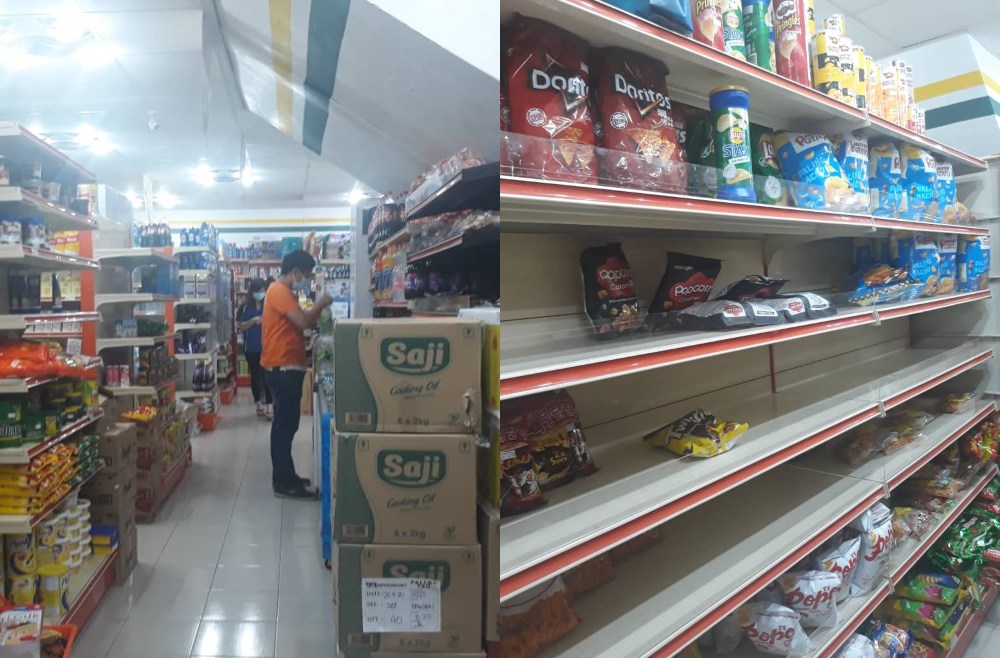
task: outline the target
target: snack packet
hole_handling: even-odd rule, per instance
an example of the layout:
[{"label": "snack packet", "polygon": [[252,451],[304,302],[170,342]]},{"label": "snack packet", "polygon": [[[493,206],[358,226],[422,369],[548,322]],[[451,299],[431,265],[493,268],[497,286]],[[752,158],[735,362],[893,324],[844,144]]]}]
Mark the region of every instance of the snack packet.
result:
[{"label": "snack packet", "polygon": [[923,232],[893,232],[890,241],[890,251],[893,267],[908,270],[910,280],[923,284],[922,296],[931,296],[936,293],[940,277],[940,259],[936,242],[931,234]]},{"label": "snack packet", "polygon": [[979,398],[979,395],[973,392],[955,393],[948,394],[942,404],[942,411],[946,413],[965,413],[971,409]]},{"label": "snack packet", "polygon": [[917,574],[912,576],[903,584],[897,586],[895,593],[899,597],[915,601],[919,601],[942,605],[951,606],[957,599],[961,582],[957,577],[949,574],[932,573],[930,574]]},{"label": "snack packet", "polygon": [[591,474],[598,469],[591,456],[580,428],[580,423],[575,404],[565,391],[543,393],[515,400],[507,404],[512,413],[521,417],[526,426],[529,445],[543,491],[568,483],[577,477]]},{"label": "snack packet", "polygon": [[767,129],[752,123],[750,127],[752,152],[752,165],[757,202],[766,205],[788,206],[787,186],[783,179],[774,142],[774,134]]},{"label": "snack packet", "polygon": [[957,187],[952,164],[939,159],[936,168],[935,199],[936,205],[936,221],[942,222],[946,224],[958,224],[958,212],[956,207]]},{"label": "snack packet", "polygon": [[866,626],[866,633],[876,646],[876,654],[881,658],[905,658],[912,641],[912,635],[906,630],[873,618]]},{"label": "snack packet", "polygon": [[529,590],[502,604],[500,614],[501,655],[529,658],[574,630],[579,623],[579,619],[570,607],[567,593],[561,578],[557,578]]},{"label": "snack packet", "polygon": [[837,314],[837,307],[831,302],[820,295],[809,292],[802,292],[797,293],[778,295],[777,298],[801,298],[805,304],[807,315],[809,319],[818,319],[832,316]]},{"label": "snack packet", "polygon": [[849,208],[854,192],[833,152],[831,142],[824,135],[780,132],[773,139],[778,152],[781,169],[786,180],[791,180],[791,195],[797,206],[803,208],[841,210]]},{"label": "snack packet", "polygon": [[958,277],[958,292],[971,292],[988,289],[989,284],[990,250],[990,241],[989,236],[961,235],[958,241],[958,249],[956,258]]},{"label": "snack packet", "polygon": [[721,267],[721,261],[713,259],[667,251],[667,266],[649,308],[646,321],[654,330],[669,325],[666,314],[687,308],[694,304],[707,301],[710,295]]},{"label": "snack packet", "polygon": [[817,569],[837,574],[841,579],[842,585],[838,591],[836,598],[837,602],[845,600],[849,595],[850,584],[853,578],[853,573],[857,566],[861,541],[859,537],[855,537],[838,543],[838,544],[821,550],[816,557],[816,563]]},{"label": "snack packet", "polygon": [[714,139],[714,124],[710,115],[699,120],[694,124],[694,130],[688,131],[687,152],[687,159],[694,167],[689,180],[689,184],[693,195],[702,197],[715,198],[717,195],[721,173],[717,167]]},{"label": "snack packet", "polygon": [[849,637],[835,658],[880,658],[876,653],[876,649],[872,640],[865,636],[855,633]]},{"label": "snack packet", "polygon": [[715,300],[747,301],[757,298],[773,298],[788,281],[784,279],[775,279],[760,275],[748,275],[739,280],[728,284],[716,297]]},{"label": "snack packet", "polygon": [[899,148],[902,174],[900,181],[907,199],[901,205],[901,218],[923,221],[936,221],[937,210],[934,200],[937,170],[935,159],[925,150],[913,145],[902,143]]},{"label": "snack packet", "polygon": [[713,414],[698,409],[644,436],[644,441],[652,446],[662,447],[682,456],[709,457],[729,450],[735,440],[749,428],[749,424],[718,420]]},{"label": "snack packet", "polygon": [[867,137],[858,132],[851,132],[844,134],[838,134],[831,138],[835,151],[836,157],[841,166],[845,176],[854,193],[847,209],[853,212],[867,211],[869,201],[869,180],[868,176],[869,162],[869,147]]},{"label": "snack packet", "polygon": [[869,174],[870,206],[872,214],[879,217],[899,217],[902,205],[905,212],[904,193],[901,180],[902,176],[899,151],[892,142],[883,142],[871,146],[869,153]]},{"label": "snack packet", "polygon": [[714,633],[714,648],[716,653],[721,654],[731,653],[735,651],[743,637],[743,631],[740,626],[738,617],[736,612],[726,616],[715,626]]},{"label": "snack packet", "polygon": [[745,635],[758,651],[766,654],[782,656],[802,656],[812,649],[812,644],[800,623],[800,615],[787,607],[771,603],[755,603],[742,606],[737,610],[737,617]]},{"label": "snack packet", "polygon": [[584,250],[580,259],[583,276],[586,310],[598,339],[605,340],[629,334],[642,325],[631,269],[619,242],[602,247],[591,247]]},{"label": "snack packet", "polygon": [[744,307],[746,308],[754,326],[765,326],[781,324],[785,322],[786,318],[785,314],[781,313],[775,308],[768,305],[756,303],[759,300],[749,300],[743,303]]},{"label": "snack packet", "polygon": [[841,587],[841,576],[835,573],[822,571],[788,572],[778,580],[783,593],[783,601],[786,606],[800,615],[800,622],[803,628],[812,628],[837,624],[839,620],[836,603],[836,599]]},{"label": "snack packet", "polygon": [[789,295],[771,299],[762,299],[754,300],[753,306],[765,306],[772,309],[783,317],[786,322],[795,322],[805,320],[809,318],[807,307],[806,303],[802,297],[795,295]]},{"label": "snack packet", "polygon": [[543,505],[545,501],[541,488],[538,473],[528,443],[527,427],[522,418],[504,411],[502,415],[500,444],[499,448],[501,464],[500,483],[500,508],[501,516],[508,516],[522,513]]},{"label": "snack packet", "polygon": [[920,623],[938,629],[948,620],[948,610],[928,602],[914,601],[897,597],[890,608],[891,615]]},{"label": "snack packet", "polygon": [[753,319],[744,303],[722,300],[717,300],[693,305],[676,313],[670,317],[671,326],[679,329],[690,330],[711,330],[745,328],[753,325]]},{"label": "snack packet", "polygon": [[851,595],[856,596],[867,593],[879,578],[889,558],[889,546],[892,534],[892,511],[882,503],[878,503],[852,522],[850,526],[861,533],[861,546],[858,564],[851,583]]}]

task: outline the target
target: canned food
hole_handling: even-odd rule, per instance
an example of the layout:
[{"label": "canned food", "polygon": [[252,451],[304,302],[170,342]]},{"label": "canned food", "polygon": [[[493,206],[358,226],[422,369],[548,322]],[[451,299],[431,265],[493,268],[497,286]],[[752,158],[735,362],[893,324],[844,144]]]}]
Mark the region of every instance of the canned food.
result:
[{"label": "canned food", "polygon": [[807,0],[807,20],[808,36],[810,37],[816,33],[815,16],[814,0]]},{"label": "canned food", "polygon": [[63,538],[57,539],[56,543],[52,546],[52,553],[55,562],[61,564],[69,564],[71,549],[74,545],[67,536]]},{"label": "canned food", "polygon": [[805,0],[777,0],[774,11],[775,44],[776,50],[776,70],[783,77],[806,86],[810,86],[810,59],[808,53],[808,39],[805,10]]},{"label": "canned food", "polygon": [[723,0],[722,11],[723,38],[724,48],[726,53],[740,60],[747,61],[746,49],[744,36],[743,11],[741,0]]},{"label": "canned food", "polygon": [[847,37],[846,24],[846,20],[844,16],[840,14],[832,14],[824,19],[822,23],[824,31],[832,31],[843,37]]},{"label": "canned food", "polygon": [[883,116],[881,67],[870,57],[866,57],[866,63],[868,71],[867,88],[868,88],[867,99],[868,109],[869,113],[878,116]]},{"label": "canned food", "polygon": [[693,35],[695,39],[722,52],[726,52],[723,34],[722,9],[722,0],[695,0],[693,4]]},{"label": "canned food", "polygon": [[12,578],[33,575],[37,566],[34,542],[34,533],[26,533],[8,534],[4,535],[4,545],[6,561],[6,572]]},{"label": "canned food", "polygon": [[771,53],[772,43],[770,19],[770,0],[743,0],[743,24],[747,61],[765,70],[771,71]]},{"label": "canned food", "polygon": [[856,81],[855,90],[855,107],[865,110],[867,109],[867,80],[866,57],[864,47],[855,45],[853,48],[853,55],[855,66],[855,77]]},{"label": "canned food", "polygon": [[899,106],[899,89],[898,84],[897,71],[895,67],[891,65],[887,65],[881,71],[881,91],[882,117],[891,123],[899,125],[900,121]]},{"label": "canned food", "polygon": [[812,61],[814,85],[815,89],[837,100],[842,100],[840,86],[842,74],[840,66],[840,38],[837,33],[826,31],[822,31],[812,36]]},{"label": "canned food", "polygon": [[29,575],[12,577],[7,580],[7,598],[16,605],[34,605],[37,595],[37,576],[33,573]]},{"label": "canned food", "polygon": [[68,606],[64,608],[64,598],[68,604],[68,588],[69,580],[68,576],[69,570],[66,565],[54,564],[39,568],[39,587],[41,594],[44,617],[51,620],[57,620],[62,618],[68,610]]},{"label": "canned food", "polygon": [[751,147],[751,141],[749,127],[749,93],[746,88],[737,86],[727,86],[711,90],[710,95],[710,106],[712,114],[713,135],[717,165],[721,175],[719,182],[718,198],[741,201],[756,202],[756,197],[753,186]]},{"label": "canned food", "polygon": [[855,92],[857,84],[854,61],[853,48],[853,42],[849,37],[840,36],[840,58],[839,63],[841,71],[840,88],[843,102],[851,106],[855,106]]}]

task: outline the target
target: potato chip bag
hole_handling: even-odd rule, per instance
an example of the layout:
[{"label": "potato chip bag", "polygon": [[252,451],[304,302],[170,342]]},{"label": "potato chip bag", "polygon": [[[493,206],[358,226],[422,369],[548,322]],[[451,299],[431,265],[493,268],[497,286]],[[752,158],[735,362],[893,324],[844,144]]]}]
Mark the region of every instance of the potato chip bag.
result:
[{"label": "potato chip bag", "polygon": [[847,209],[850,205],[854,192],[833,152],[832,144],[824,135],[816,134],[777,132],[774,138],[781,169],[786,180],[792,181],[791,192],[797,206],[802,208],[840,210]]},{"label": "potato chip bag", "polygon": [[890,239],[890,254],[892,259],[891,263],[894,267],[908,270],[910,280],[921,283],[923,287],[920,296],[931,296],[936,293],[940,277],[940,258],[936,242],[932,234],[921,232],[914,233],[908,232],[894,232]]},{"label": "potato chip bag", "polygon": [[713,123],[711,115],[699,120],[694,129],[688,133],[687,150],[687,161],[696,166],[691,169],[689,184],[691,188],[691,193],[697,196],[715,198],[717,194],[721,173],[718,169],[715,151]]},{"label": "potato chip bag", "polygon": [[899,150],[901,158],[901,182],[906,200],[901,206],[900,216],[907,219],[923,221],[936,221],[937,210],[934,202],[937,168],[935,159],[926,151],[915,146],[907,144],[902,144]]},{"label": "potato chip bag", "polygon": [[745,635],[757,650],[766,654],[784,656],[804,655],[812,649],[812,645],[800,622],[800,615],[789,608],[775,603],[755,603],[742,606],[737,610],[737,617]]},{"label": "potato chip bag", "polygon": [[937,164],[935,190],[935,221],[951,224],[958,223],[958,214],[956,204],[957,188],[952,163],[938,160]]},{"label": "potato chip bag", "polygon": [[788,206],[788,198],[786,184],[783,179],[774,142],[774,134],[767,129],[752,123],[750,127],[752,156],[752,164],[757,202],[762,204]]},{"label": "potato chip bag", "polygon": [[855,193],[850,205],[849,210],[856,212],[867,211],[869,202],[869,181],[868,177],[869,159],[869,147],[867,137],[857,132],[834,135],[831,139],[834,146],[836,157],[842,168],[845,176]]},{"label": "potato chip bag", "polygon": [[651,445],[662,447],[682,456],[710,457],[728,450],[732,447],[733,442],[749,428],[749,424],[719,420],[712,414],[702,409],[698,409],[646,435],[643,440]]},{"label": "potato chip bag", "polygon": [[853,576],[851,587],[851,596],[866,594],[878,580],[890,556],[889,550],[892,533],[892,511],[882,503],[877,503],[852,522],[849,526],[861,533],[861,547],[858,564]]},{"label": "potato chip bag", "polygon": [[871,147],[869,151],[869,179],[870,209],[873,215],[881,217],[895,217],[899,215],[901,207],[904,203],[904,196],[901,180],[902,176],[899,151],[892,142],[883,142]]},{"label": "potato chip bag", "polygon": [[958,277],[958,292],[970,292],[988,289],[989,284],[990,242],[989,236],[963,235],[958,238],[958,249],[956,258]]},{"label": "potato chip bag", "polygon": [[805,628],[812,628],[834,624],[838,619],[836,600],[841,587],[841,575],[831,572],[815,570],[811,571],[785,573],[779,580],[785,606],[800,614],[800,623]]}]

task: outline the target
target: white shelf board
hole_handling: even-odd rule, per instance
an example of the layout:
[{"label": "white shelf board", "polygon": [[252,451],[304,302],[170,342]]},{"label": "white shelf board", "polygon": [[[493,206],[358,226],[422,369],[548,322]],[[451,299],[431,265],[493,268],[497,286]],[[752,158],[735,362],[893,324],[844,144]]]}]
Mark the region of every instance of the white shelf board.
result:
[{"label": "white shelf board", "polygon": [[103,338],[98,338],[96,342],[98,352],[107,349],[125,347],[148,347],[167,342],[176,338],[176,332],[159,336],[143,337]]},{"label": "white shelf board", "polygon": [[164,248],[137,247],[129,249],[95,249],[95,257],[103,263],[107,263],[111,265],[119,265],[125,267],[135,267],[160,263],[177,264],[177,260],[166,252]]},{"label": "white shelf board", "polygon": [[339,265],[352,265],[353,261],[350,259],[325,259],[319,259],[319,264],[324,266]]},{"label": "white shelf board", "polygon": [[95,322],[101,318],[97,312],[68,312],[66,313],[51,313],[24,315],[12,314],[0,314],[0,331],[24,331],[28,325],[32,325],[53,322]]},{"label": "white shelf board", "polygon": [[[972,343],[952,350],[904,350],[871,360],[862,374],[854,376],[859,366],[850,354],[818,364],[817,377],[808,385],[783,386],[773,395],[746,395],[740,387],[712,393],[619,421],[601,432],[621,438],[592,449],[599,472],[547,493],[548,504],[533,511],[501,521],[501,600],[507,599],[603,551],[603,537],[611,534],[625,540],[680,514],[693,513],[691,509],[827,441],[850,428],[879,415],[879,403],[916,396],[929,382],[940,383],[992,354],[990,348]],[[707,459],[681,459],[645,444],[640,437],[696,408],[711,409],[721,419],[750,422],[750,428],[729,452]],[[841,464],[829,454],[829,447],[802,465],[840,476],[850,474],[882,481],[884,464],[874,462],[855,469]],[[972,412],[935,421],[933,431],[938,440],[982,414],[992,402],[983,402]],[[920,457],[918,443],[891,456],[890,469],[894,476]]]},{"label": "white shelf board", "polygon": [[215,348],[203,353],[178,353],[174,355],[178,360],[183,361],[192,360],[190,361],[203,360],[210,360],[214,359],[217,348]]},{"label": "white shelf board", "polygon": [[94,174],[42,139],[15,122],[3,120],[0,124],[0,150],[10,162],[38,162],[42,164],[43,174],[47,179],[62,179],[68,172],[80,180],[74,182],[97,182]]},{"label": "white shelf board", "polygon": [[921,313],[966,303],[973,303],[990,297],[989,291],[926,298],[878,307],[845,306],[833,317],[778,325],[727,331],[667,331],[603,341],[597,339],[586,316],[582,313],[548,318],[504,322],[500,348],[504,355],[501,365],[501,398],[505,399],[613,377],[761,346],[867,325],[876,325],[883,319]]},{"label": "white shelf board", "polygon": [[57,377],[45,377],[41,378],[6,378],[0,379],[0,394],[12,394],[25,393],[38,386],[51,382],[56,381]]},{"label": "white shelf board", "polygon": [[217,383],[210,390],[206,391],[181,390],[177,391],[176,397],[181,398],[189,398],[210,397],[216,393],[218,389]]},{"label": "white shelf board", "polygon": [[159,384],[151,386],[105,387],[101,387],[101,392],[111,397],[134,396],[145,396],[154,395],[160,390],[177,381],[178,378],[175,376]]},{"label": "white shelf board", "polygon": [[15,186],[0,186],[0,212],[14,212],[26,217],[40,217],[45,220],[46,227],[53,230],[97,230],[97,225],[93,218],[71,210],[49,201],[38,195]]},{"label": "white shelf board", "polygon": [[78,271],[99,269],[100,265],[97,261],[71,254],[31,248],[18,244],[0,244],[0,263],[4,263],[21,268],[32,268],[47,271]]},{"label": "white shelf board", "polygon": [[661,527],[662,543],[617,566],[613,602],[598,593],[573,604],[581,622],[573,632],[539,655],[545,658],[587,656],[591,658],[619,658],[623,656],[649,656],[658,651],[668,656],[685,646],[822,543],[882,496],[880,484],[861,479],[843,478],[782,466],[736,490],[707,503],[696,513],[682,515]]},{"label": "white shelf board", "polygon": [[105,305],[124,304],[159,303],[176,301],[175,297],[168,295],[149,293],[108,293],[95,295],[95,306],[98,308]]},{"label": "white shelf board", "polygon": [[209,330],[213,328],[212,323],[176,323],[174,327],[176,331],[193,330]]},{"label": "white shelf board", "polygon": [[174,255],[189,253],[201,253],[206,252],[215,254],[217,250],[207,245],[205,246],[189,246],[173,247],[173,251]]},{"label": "white shelf board", "polygon": [[210,305],[215,304],[216,300],[214,298],[206,297],[182,297],[176,301],[176,305]]}]

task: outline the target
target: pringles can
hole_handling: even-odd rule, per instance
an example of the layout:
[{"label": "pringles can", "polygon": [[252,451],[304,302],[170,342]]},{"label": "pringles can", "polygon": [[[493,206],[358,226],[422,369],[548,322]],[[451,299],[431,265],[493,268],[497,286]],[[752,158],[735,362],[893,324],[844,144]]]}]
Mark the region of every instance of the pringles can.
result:
[{"label": "pringles can", "polygon": [[743,20],[743,9],[741,0],[723,0],[722,13],[724,49],[726,53],[743,61],[747,61]]},{"label": "pringles can", "polygon": [[853,48],[853,57],[855,65],[855,77],[856,81],[855,90],[855,107],[862,109],[867,109],[867,60],[864,47],[855,45]]},{"label": "pringles can", "polygon": [[815,16],[814,0],[807,0],[807,21],[808,35],[811,39],[812,35],[816,33]]},{"label": "pringles can", "polygon": [[843,100],[840,88],[842,75],[840,64],[840,36],[834,32],[822,31],[812,36],[812,55],[813,85],[815,89],[828,96],[837,100]]},{"label": "pringles can", "polygon": [[693,37],[698,41],[712,47],[721,52],[726,52],[723,33],[722,4],[724,0],[693,0],[692,4],[693,12],[692,20],[693,26]]},{"label": "pringles can", "polygon": [[711,90],[709,99],[712,116],[713,136],[717,164],[720,174],[719,179],[718,198],[737,201],[756,202],[756,196],[753,185],[751,140],[749,118],[749,92],[745,87],[735,86],[726,86]]},{"label": "pringles can", "polygon": [[833,14],[823,19],[823,29],[827,31],[833,31],[843,37],[847,37],[846,26],[846,20],[844,16],[840,14]]},{"label": "pringles can", "polygon": [[855,92],[857,83],[854,63],[853,42],[851,39],[845,36],[840,36],[840,56],[839,63],[841,71],[840,88],[843,102],[851,106],[855,106]]},{"label": "pringles can", "polygon": [[774,15],[776,57],[776,68],[779,75],[805,86],[810,86],[810,59],[808,51],[808,40],[806,20],[805,0],[776,0]]},{"label": "pringles can", "polygon": [[768,22],[770,11],[770,0],[743,0],[743,24],[747,61],[765,70],[772,71],[771,64],[771,32]]}]

